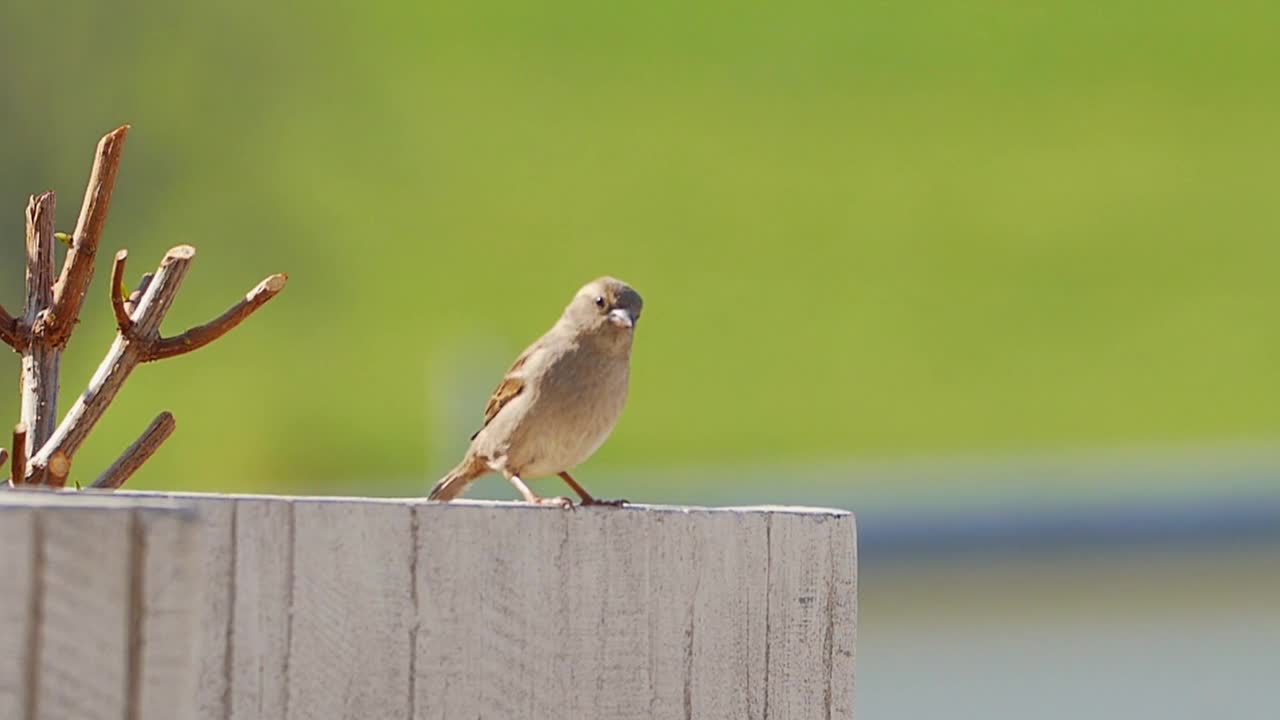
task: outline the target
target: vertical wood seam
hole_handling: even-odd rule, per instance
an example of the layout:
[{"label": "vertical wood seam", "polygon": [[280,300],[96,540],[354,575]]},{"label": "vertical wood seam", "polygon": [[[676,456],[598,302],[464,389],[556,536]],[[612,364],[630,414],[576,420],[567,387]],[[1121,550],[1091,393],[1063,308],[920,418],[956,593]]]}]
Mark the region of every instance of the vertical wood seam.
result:
[{"label": "vertical wood seam", "polygon": [[39,716],[38,710],[39,696],[39,669],[42,659],[42,637],[41,630],[44,624],[45,558],[43,515],[41,511],[35,509],[32,513],[32,583],[28,599],[29,605],[29,624],[26,635],[27,652],[26,657],[25,679],[27,698],[27,707],[26,720],[36,720]]},{"label": "vertical wood seam", "polygon": [[[686,633],[687,639],[683,696],[685,720],[693,720],[693,675],[697,601],[701,583],[702,573],[697,571],[694,578],[694,587],[690,597],[689,620]],[[701,535],[694,532],[693,539],[692,566],[698,567],[699,553],[701,546]]]},{"label": "vertical wood seam", "polygon": [[286,505],[288,509],[288,531],[286,565],[287,588],[286,605],[287,616],[285,646],[285,654],[282,667],[284,697],[283,710],[284,720],[290,718],[291,683],[290,670],[293,651],[294,607],[295,587],[296,527],[296,506],[294,500],[286,500]]},{"label": "vertical wood seam", "polygon": [[771,536],[773,520],[773,514],[766,515],[766,579],[765,594],[766,598],[765,619],[765,637],[764,676],[763,680],[764,690],[762,720],[769,720],[770,672],[770,656],[772,643],[771,622],[771,613],[773,589],[772,568],[772,547]]},{"label": "vertical wood seam", "polygon": [[653,563],[655,528],[658,522],[656,518],[647,518],[645,525],[646,552],[645,573],[645,606],[647,613],[648,674],[649,688],[648,717],[653,718],[655,714],[655,707],[658,699],[657,694],[655,676],[656,657],[654,653],[656,626],[653,597],[653,576],[652,569]]},{"label": "vertical wood seam", "polygon": [[233,711],[234,653],[234,639],[236,620],[238,557],[238,512],[239,502],[232,500],[231,507],[229,552],[230,558],[230,568],[227,595],[228,603],[227,619],[224,637],[224,650],[223,665],[224,683],[222,703],[224,720],[231,720]]},{"label": "vertical wood seam", "polygon": [[826,654],[826,660],[827,680],[824,698],[825,702],[825,720],[832,720],[833,706],[834,644],[834,628],[837,621],[836,604],[836,583],[838,570],[835,551],[836,540],[835,533],[839,531],[840,521],[828,521],[829,531],[827,540],[829,560],[827,609],[827,619],[824,640],[824,647]]},{"label": "vertical wood seam", "polygon": [[128,633],[125,684],[125,717],[129,720],[139,720],[143,670],[142,653],[144,626],[146,539],[140,509],[134,508],[129,513],[130,546],[128,565]]},{"label": "vertical wood seam", "polygon": [[419,548],[420,528],[419,505],[415,504],[409,507],[411,514],[410,579],[410,589],[411,607],[414,614],[410,627],[409,644],[409,664],[408,693],[409,697],[408,714],[409,720],[416,720],[416,677],[417,643],[422,614],[419,598],[418,581]]}]

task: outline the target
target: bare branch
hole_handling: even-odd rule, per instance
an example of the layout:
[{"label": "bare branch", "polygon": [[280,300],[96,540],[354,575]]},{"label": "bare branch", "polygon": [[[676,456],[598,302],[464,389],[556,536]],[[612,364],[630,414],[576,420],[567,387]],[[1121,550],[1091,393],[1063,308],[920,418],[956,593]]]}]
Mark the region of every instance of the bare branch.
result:
[{"label": "bare branch", "polygon": [[42,481],[54,452],[61,451],[72,459],[135,367],[141,362],[157,339],[159,326],[173,302],[195,254],[194,248],[184,245],[170,249],[162,261],[152,281],[139,301],[132,318],[134,331],[128,336],[119,333],[91,380],[88,389],[78,398],[52,436],[31,459],[31,474],[34,482]]},{"label": "bare branch", "polygon": [[152,361],[173,357],[199,349],[219,338],[234,328],[279,293],[286,284],[287,274],[281,273],[266,278],[250,291],[237,303],[217,318],[203,325],[192,328],[175,337],[159,339],[143,361]]},{"label": "bare branch", "polygon": [[150,272],[146,272],[140,279],[138,287],[128,295],[124,305],[127,312],[131,316],[142,296],[153,280],[154,274]]},{"label": "bare branch", "polygon": [[26,347],[27,339],[17,318],[14,317],[0,304],[0,340],[15,350],[19,352]]},{"label": "bare branch", "polygon": [[13,454],[11,468],[11,484],[15,486],[25,483],[28,456],[27,443],[27,428],[25,424],[20,422],[14,427],[12,439]]},{"label": "bare branch", "polygon": [[167,410],[156,417],[137,440],[127,448],[113,464],[98,478],[92,484],[93,488],[116,489],[120,487],[153,455],[172,433],[176,427],[174,416]]},{"label": "bare branch", "polygon": [[128,252],[125,248],[116,253],[113,264],[110,288],[110,296],[113,310],[118,328],[124,334],[128,334],[132,324],[126,305],[124,278]]},{"label": "bare branch", "polygon": [[60,350],[47,338],[49,310],[54,298],[53,282],[55,262],[54,253],[54,230],[55,196],[51,191],[30,198],[26,213],[26,295],[23,325],[31,329],[26,346],[23,350],[21,381],[21,421],[29,429],[31,447],[38,448],[52,435],[56,423],[60,359]]},{"label": "bare branch", "polygon": [[59,347],[65,345],[78,319],[85,295],[94,271],[94,261],[102,231],[105,225],[125,140],[130,126],[125,125],[104,136],[98,145],[78,222],[58,280],[54,288],[54,301],[49,320],[49,338],[52,344]]}]

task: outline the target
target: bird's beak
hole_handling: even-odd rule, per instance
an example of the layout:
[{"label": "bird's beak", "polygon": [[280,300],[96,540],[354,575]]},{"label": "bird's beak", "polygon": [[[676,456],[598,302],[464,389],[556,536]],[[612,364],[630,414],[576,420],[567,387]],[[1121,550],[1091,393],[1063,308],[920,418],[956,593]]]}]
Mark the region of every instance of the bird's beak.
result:
[{"label": "bird's beak", "polygon": [[635,324],[634,318],[629,310],[622,308],[615,308],[608,313],[608,321],[621,328],[628,329],[633,328]]}]

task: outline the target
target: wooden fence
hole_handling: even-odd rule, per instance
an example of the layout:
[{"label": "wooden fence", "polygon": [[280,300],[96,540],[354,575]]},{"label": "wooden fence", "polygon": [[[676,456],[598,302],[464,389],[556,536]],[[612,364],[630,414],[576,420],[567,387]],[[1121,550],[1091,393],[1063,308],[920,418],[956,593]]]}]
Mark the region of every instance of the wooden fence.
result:
[{"label": "wooden fence", "polygon": [[384,718],[468,720],[728,718],[762,720],[852,718],[856,614],[855,527],[850,513],[798,508],[699,509],[666,507],[591,508],[566,511],[505,503],[252,496],[53,493],[0,492],[0,718],[66,720]]}]

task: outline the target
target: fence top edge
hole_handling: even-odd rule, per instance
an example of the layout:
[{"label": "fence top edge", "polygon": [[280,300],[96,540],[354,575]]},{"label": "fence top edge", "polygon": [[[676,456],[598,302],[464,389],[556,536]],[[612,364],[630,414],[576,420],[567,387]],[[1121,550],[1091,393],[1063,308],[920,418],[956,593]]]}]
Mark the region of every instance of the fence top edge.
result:
[{"label": "fence top edge", "polygon": [[[186,502],[198,504],[205,501],[267,501],[301,503],[338,503],[412,506],[441,511],[490,509],[537,512],[565,512],[556,507],[535,507],[515,501],[471,500],[463,499],[445,503],[429,501],[422,497],[378,497],[289,495],[240,493],[232,494],[185,492],[116,491],[114,497],[142,500],[160,499],[180,503]],[[728,506],[721,507],[648,504],[630,504],[621,508],[581,508],[573,512],[641,512],[671,514],[772,514],[838,517],[853,516],[850,510],[816,507],[776,505]]]},{"label": "fence top edge", "polygon": [[128,511],[136,510],[165,512],[195,516],[193,504],[183,498],[161,494],[129,495],[100,491],[59,490],[33,487],[29,488],[24,487],[0,492],[0,510],[11,510],[36,508],[43,509],[105,510]]}]

